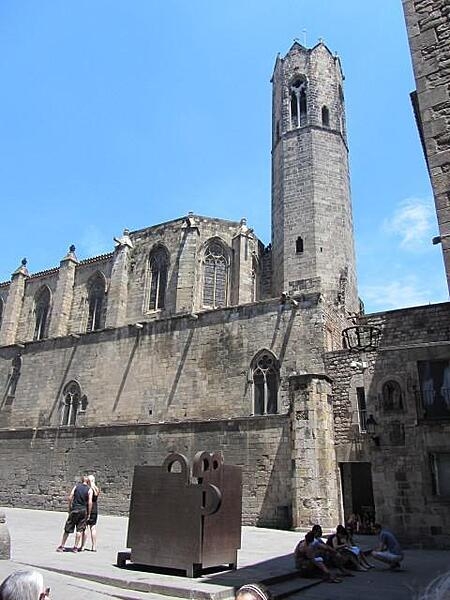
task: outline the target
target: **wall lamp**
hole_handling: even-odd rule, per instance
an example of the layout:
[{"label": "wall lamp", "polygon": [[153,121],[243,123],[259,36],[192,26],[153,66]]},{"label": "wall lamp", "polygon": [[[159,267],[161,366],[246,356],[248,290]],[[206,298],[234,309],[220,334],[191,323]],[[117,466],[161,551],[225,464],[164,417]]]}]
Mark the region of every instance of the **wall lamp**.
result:
[{"label": "wall lamp", "polygon": [[380,445],[380,437],[378,433],[378,424],[373,415],[374,414],[370,414],[367,419],[366,422],[366,430],[369,435],[370,435],[373,442],[375,446],[379,447]]}]

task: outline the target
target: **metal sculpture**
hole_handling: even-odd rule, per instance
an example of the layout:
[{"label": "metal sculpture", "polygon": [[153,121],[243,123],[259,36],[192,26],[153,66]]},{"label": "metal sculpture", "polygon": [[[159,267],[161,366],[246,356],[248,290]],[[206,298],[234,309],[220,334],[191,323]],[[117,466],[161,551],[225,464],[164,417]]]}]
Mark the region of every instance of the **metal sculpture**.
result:
[{"label": "metal sculpture", "polygon": [[170,453],[161,466],[135,466],[131,497],[127,545],[132,552],[118,554],[118,566],[124,566],[128,558],[134,563],[150,566],[185,570],[189,577],[198,576],[204,568],[226,565],[231,569],[236,569],[237,553],[241,543],[242,483],[242,468],[224,464],[222,452],[210,453],[202,451],[196,453],[192,463],[192,473],[187,458],[180,453]]}]

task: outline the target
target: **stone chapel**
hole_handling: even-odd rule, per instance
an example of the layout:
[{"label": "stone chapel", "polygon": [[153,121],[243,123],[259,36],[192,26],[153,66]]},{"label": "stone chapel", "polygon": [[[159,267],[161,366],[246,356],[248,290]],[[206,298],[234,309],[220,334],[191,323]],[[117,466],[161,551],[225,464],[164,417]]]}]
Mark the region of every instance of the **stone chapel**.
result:
[{"label": "stone chapel", "polygon": [[317,522],[330,529],[356,512],[368,523],[375,518],[395,528],[405,539],[419,535],[432,545],[450,545],[448,512],[450,455],[450,304],[438,304],[365,316],[357,292],[343,78],[340,60],[321,42],[309,49],[296,42],[285,56],[277,58],[273,74],[272,169],[272,241],[266,248],[244,218],[238,222],[192,214],[136,231],[124,230],[110,253],[79,261],[72,245],[58,267],[30,275],[25,258],[7,283],[0,283],[0,487],[0,505],[61,509],[65,506],[67,489],[81,471],[94,472],[102,485],[104,511],[127,514],[134,465],[160,464],[170,450],[193,456],[197,450],[222,450],[226,463],[243,466],[243,523],[268,527],[303,528]]}]

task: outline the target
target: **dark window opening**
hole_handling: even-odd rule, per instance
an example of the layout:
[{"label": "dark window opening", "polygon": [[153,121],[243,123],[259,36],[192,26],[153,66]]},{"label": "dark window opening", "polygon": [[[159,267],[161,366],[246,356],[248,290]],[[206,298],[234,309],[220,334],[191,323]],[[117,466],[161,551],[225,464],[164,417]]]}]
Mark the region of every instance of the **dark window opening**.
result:
[{"label": "dark window opening", "polygon": [[291,126],[294,128],[305,125],[307,121],[307,109],[306,86],[306,81],[303,79],[298,79],[291,85]]},{"label": "dark window opening", "polygon": [[431,419],[450,418],[450,360],[438,360],[434,361],[418,361],[418,369],[420,385],[420,400],[422,416],[426,419]]},{"label": "dark window opening", "polygon": [[304,245],[302,237],[299,236],[296,241],[296,254],[303,253],[304,249]]},{"label": "dark window opening", "polygon": [[168,256],[166,250],[163,248],[159,248],[153,252],[150,258],[150,287],[148,309],[151,310],[159,310],[164,308],[168,274]]},{"label": "dark window opening", "polygon": [[269,353],[265,352],[259,356],[253,369],[254,405],[254,415],[277,414],[278,404],[277,400],[278,396],[279,376],[275,357]]},{"label": "dark window opening", "polygon": [[64,396],[62,411],[61,426],[74,426],[76,423],[77,415],[80,407],[81,397],[81,392],[79,384],[73,380],[65,386],[63,394]]},{"label": "dark window opening", "polygon": [[432,494],[438,496],[450,496],[450,453],[432,453],[430,456],[430,462],[432,481]]},{"label": "dark window opening", "polygon": [[382,391],[382,406],[385,411],[391,411],[402,410],[403,408],[402,392],[399,383],[395,381],[388,381],[383,384]]},{"label": "dark window opening", "polygon": [[329,108],[328,110],[327,106],[323,106],[322,109],[322,125],[325,127],[329,127],[330,123],[329,112]]},{"label": "dark window opening", "polygon": [[33,340],[40,340],[44,338],[46,334],[46,329],[47,321],[50,305],[50,293],[49,289],[45,286],[40,290],[36,296],[35,303],[35,325],[33,337]]},{"label": "dark window opening", "polygon": [[104,319],[103,313],[105,296],[105,282],[103,277],[99,273],[92,281],[89,287],[88,298],[88,319],[86,331],[89,332],[98,330],[102,328]]},{"label": "dark window opening", "polygon": [[358,412],[359,425],[361,433],[367,431],[367,411],[366,402],[365,391],[364,387],[357,387],[356,389]]}]

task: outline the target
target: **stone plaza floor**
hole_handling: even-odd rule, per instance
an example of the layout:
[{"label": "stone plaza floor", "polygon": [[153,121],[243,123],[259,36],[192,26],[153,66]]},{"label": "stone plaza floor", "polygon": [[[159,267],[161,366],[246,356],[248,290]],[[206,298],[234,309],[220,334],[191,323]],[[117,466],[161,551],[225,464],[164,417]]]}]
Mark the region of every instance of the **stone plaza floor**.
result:
[{"label": "stone plaza floor", "polygon": [[[288,598],[303,600],[355,599],[413,600],[433,577],[450,569],[450,551],[420,550],[407,550],[403,568],[397,572],[389,571],[382,565],[367,572],[355,573],[355,577],[347,578],[340,584],[330,584],[295,577],[293,566],[292,551],[300,537],[301,533],[249,527],[242,527],[242,546],[239,552],[238,569],[232,572],[218,572],[193,579],[180,576],[131,569],[119,569],[116,565],[117,552],[125,550],[127,523],[126,517],[100,516],[98,526],[98,552],[60,553],[55,552],[60,540],[67,513],[4,508],[11,539],[11,560],[0,560],[0,581],[15,569],[34,567],[42,572],[47,586],[51,586],[51,597],[57,600],[68,599],[75,600],[109,598],[160,600],[171,598],[185,598],[207,600],[227,600],[234,597],[234,589],[245,583],[292,575],[297,591]],[[374,539],[362,538],[362,545],[373,545]],[[67,543],[74,543],[72,535]]]}]

